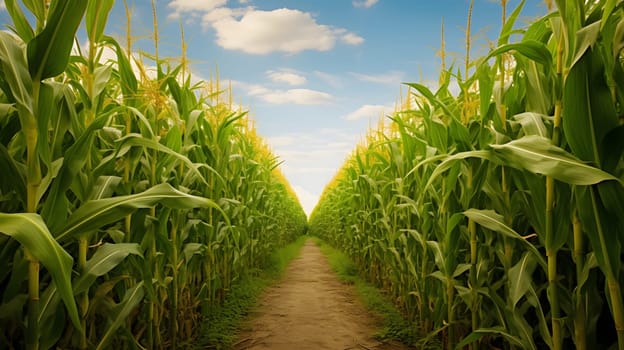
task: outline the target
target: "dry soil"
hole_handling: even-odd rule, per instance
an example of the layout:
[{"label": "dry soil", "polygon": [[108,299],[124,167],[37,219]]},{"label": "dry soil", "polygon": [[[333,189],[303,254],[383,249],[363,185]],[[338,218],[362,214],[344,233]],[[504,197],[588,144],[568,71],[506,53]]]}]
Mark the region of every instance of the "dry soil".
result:
[{"label": "dry soil", "polygon": [[358,349],[407,349],[399,344],[376,341],[373,336],[379,325],[380,320],[366,311],[354,294],[353,286],[340,282],[318,247],[308,240],[302,249],[300,256],[291,263],[280,282],[268,289],[261,299],[260,305],[254,310],[239,339],[234,346],[235,350],[251,349],[292,350],[311,350],[328,349],[335,350]]}]

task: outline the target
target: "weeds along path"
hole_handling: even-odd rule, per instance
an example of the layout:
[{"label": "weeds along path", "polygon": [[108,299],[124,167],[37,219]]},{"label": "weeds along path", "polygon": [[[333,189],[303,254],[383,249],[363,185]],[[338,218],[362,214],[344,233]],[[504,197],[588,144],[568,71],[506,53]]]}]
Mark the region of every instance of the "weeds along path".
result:
[{"label": "weeds along path", "polygon": [[394,345],[383,344],[372,338],[379,320],[365,310],[355,296],[352,286],[340,282],[320,250],[312,241],[308,240],[302,249],[300,256],[291,263],[280,282],[269,288],[261,299],[261,303],[253,313],[238,341],[234,346],[234,350],[255,349],[290,350],[323,349],[339,350],[344,349],[402,349]]}]

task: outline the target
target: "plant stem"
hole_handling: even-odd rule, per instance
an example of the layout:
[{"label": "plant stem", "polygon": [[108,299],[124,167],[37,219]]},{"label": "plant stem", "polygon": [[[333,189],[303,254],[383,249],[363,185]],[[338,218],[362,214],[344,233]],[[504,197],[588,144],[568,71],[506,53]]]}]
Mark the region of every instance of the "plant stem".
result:
[{"label": "plant stem", "polygon": [[29,293],[28,314],[28,322],[26,332],[26,345],[28,350],[37,350],[39,347],[39,320],[38,322],[39,314],[39,261],[31,254],[29,250],[25,249],[25,256],[29,263],[29,267],[28,271],[29,275],[28,284]]},{"label": "plant stem", "polygon": [[[38,131],[36,119],[34,115],[28,115],[26,118],[26,124],[24,130],[27,146],[27,212],[32,213],[36,213],[38,204],[37,195],[41,180],[41,170],[37,150],[38,136]],[[39,262],[31,253],[28,249],[25,249],[25,258],[29,262],[28,279],[28,293],[29,297],[28,316],[28,322],[26,332],[26,336],[27,348],[31,350],[37,350],[39,346],[40,327],[39,322]],[[40,82],[36,77],[33,81],[33,113],[37,113],[40,88]]]},{"label": "plant stem", "polygon": [[[574,340],[577,350],[587,350],[586,337],[586,296],[583,290],[583,286],[577,285],[575,295],[575,302],[576,306],[574,322]],[[576,210],[573,215],[574,248],[574,261],[576,266],[577,284],[583,274],[584,260],[584,248],[582,227]]]},{"label": "plant stem", "polygon": [[[79,296],[80,306],[81,327],[82,326],[80,337],[80,349],[86,349],[88,344],[87,342],[86,329],[86,317],[89,305],[89,300],[88,291],[83,293]],[[86,265],[87,256],[88,248],[88,241],[84,234],[79,239],[78,266],[79,270],[83,272]]]},{"label": "plant stem", "polygon": [[562,350],[562,339],[560,311],[558,300],[557,285],[557,252],[556,251],[547,251],[548,277],[548,294],[550,299],[552,326],[552,349],[557,350]]},{"label": "plant stem", "polygon": [[173,350],[177,348],[178,319],[178,295],[179,285],[177,269],[178,269],[178,253],[177,230],[177,223],[180,216],[179,214],[174,216],[176,220],[172,223],[173,225],[171,231],[172,257],[171,266],[172,264],[172,282],[171,305],[170,328],[172,345],[171,346]]}]

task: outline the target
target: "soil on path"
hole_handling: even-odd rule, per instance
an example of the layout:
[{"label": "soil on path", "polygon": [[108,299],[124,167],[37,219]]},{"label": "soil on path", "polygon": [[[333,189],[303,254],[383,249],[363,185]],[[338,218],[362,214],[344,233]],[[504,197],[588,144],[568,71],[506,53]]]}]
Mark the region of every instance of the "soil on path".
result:
[{"label": "soil on path", "polygon": [[359,349],[407,349],[399,344],[382,343],[374,339],[373,335],[378,328],[380,320],[366,311],[356,298],[352,286],[340,282],[320,250],[312,241],[308,240],[302,249],[300,256],[294,260],[287,269],[281,281],[266,291],[257,310],[252,313],[251,317],[234,348],[236,350],[258,350],[262,349],[283,350],[329,349],[334,350]]}]

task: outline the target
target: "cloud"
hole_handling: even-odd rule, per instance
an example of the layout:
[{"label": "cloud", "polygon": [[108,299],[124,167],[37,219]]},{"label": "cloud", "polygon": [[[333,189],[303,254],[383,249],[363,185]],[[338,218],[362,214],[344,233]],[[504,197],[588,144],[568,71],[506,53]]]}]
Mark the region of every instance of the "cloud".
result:
[{"label": "cloud", "polygon": [[352,2],[353,6],[361,8],[369,8],[375,5],[378,1],[379,0],[361,0],[359,1],[354,1]]},{"label": "cloud", "polygon": [[391,85],[400,84],[402,81],[404,76],[404,72],[396,71],[392,71],[382,74],[374,75],[355,73],[350,73],[360,81],[376,83],[381,84]]},{"label": "cloud", "polygon": [[353,33],[347,33],[341,36],[341,41],[347,44],[352,45],[358,45],[364,42],[363,38]]},{"label": "cloud", "polygon": [[223,17],[211,23],[216,32],[218,45],[226,49],[242,51],[246,53],[262,55],[274,52],[280,52],[294,54],[307,50],[328,51],[334,47],[337,39],[351,45],[360,44],[364,39],[343,29],[320,24],[308,13],[292,9],[282,8],[270,11],[250,10],[244,13],[240,19],[235,16]]},{"label": "cloud", "polygon": [[276,71],[272,70],[266,72],[268,76],[273,82],[280,83],[285,83],[292,86],[302,85],[306,83],[307,79],[302,75],[292,70],[285,69],[281,69]]},{"label": "cloud", "polygon": [[6,6],[4,0],[0,0],[0,11],[5,10],[6,8]]},{"label": "cloud", "polygon": [[308,105],[319,105],[334,103],[334,97],[328,93],[316,90],[306,89],[301,88],[284,90],[278,89],[271,89],[259,84],[252,84],[239,81],[232,81],[232,86],[239,91],[241,90],[249,96],[258,97],[263,101],[270,104],[276,104],[281,105],[285,104]]},{"label": "cloud", "polygon": [[180,18],[182,14],[189,14],[193,16],[197,15],[199,11],[200,12],[208,12],[220,7],[224,6],[227,2],[227,0],[173,0],[169,2],[168,7],[174,11],[169,15],[169,18]]},{"label": "cloud", "polygon": [[273,104],[286,104],[309,105],[317,105],[328,104],[334,101],[333,96],[327,93],[315,90],[307,89],[291,89],[289,90],[278,90],[272,91],[261,96],[264,101]]},{"label": "cloud", "polygon": [[375,105],[367,104],[362,106],[354,111],[344,116],[344,119],[352,121],[356,120],[365,119],[380,118],[383,114],[392,110],[393,108],[389,106],[385,105]]},{"label": "cloud", "polygon": [[224,49],[240,51],[250,54],[262,55],[277,52],[296,54],[306,50],[325,51],[333,49],[337,42],[349,45],[358,45],[364,42],[364,38],[342,28],[317,23],[316,19],[309,13],[294,9],[282,8],[269,11],[259,10],[252,6],[244,6],[251,2],[247,0],[238,0],[239,7],[227,6],[228,0],[171,0],[167,6],[173,11],[169,14],[169,19],[177,19],[183,16],[187,16],[187,21],[191,21],[195,18],[200,18],[204,29],[212,28],[216,35],[216,43]]}]

